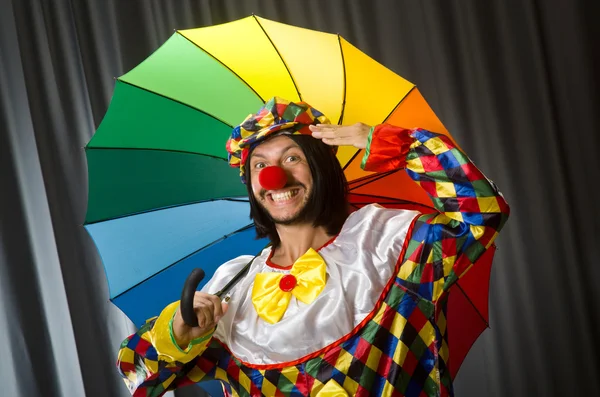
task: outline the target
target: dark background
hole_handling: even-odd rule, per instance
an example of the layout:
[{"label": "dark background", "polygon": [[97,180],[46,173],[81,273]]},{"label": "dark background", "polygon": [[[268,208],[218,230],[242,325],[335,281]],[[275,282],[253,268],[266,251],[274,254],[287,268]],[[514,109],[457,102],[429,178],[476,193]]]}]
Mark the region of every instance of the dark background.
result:
[{"label": "dark background", "polygon": [[[500,238],[491,283],[491,328],[476,343],[455,381],[456,396],[600,396],[598,330],[600,315],[599,211],[596,194],[600,169],[599,146],[599,13],[594,1],[558,0],[286,1],[82,0],[0,0],[0,396],[128,396],[114,366],[120,341],[134,329],[127,319],[110,304],[102,266],[91,240],[82,227],[87,199],[86,163],[83,149],[108,107],[116,76],[122,75],[152,53],[175,30],[227,22],[253,13],[281,22],[339,34],[411,82],[415,82],[447,128],[480,168],[499,185],[512,207],[512,215]],[[193,387],[178,396],[196,394]]]}]

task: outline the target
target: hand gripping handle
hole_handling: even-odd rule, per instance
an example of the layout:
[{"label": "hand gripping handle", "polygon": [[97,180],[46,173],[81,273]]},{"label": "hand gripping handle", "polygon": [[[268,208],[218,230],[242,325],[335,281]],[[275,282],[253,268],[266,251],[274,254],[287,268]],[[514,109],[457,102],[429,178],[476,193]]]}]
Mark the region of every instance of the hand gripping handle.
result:
[{"label": "hand gripping handle", "polygon": [[205,276],[205,272],[199,268],[194,268],[186,280],[181,295],[180,306],[181,314],[184,322],[189,326],[194,327],[198,327],[198,320],[193,306],[195,293],[198,286]]}]

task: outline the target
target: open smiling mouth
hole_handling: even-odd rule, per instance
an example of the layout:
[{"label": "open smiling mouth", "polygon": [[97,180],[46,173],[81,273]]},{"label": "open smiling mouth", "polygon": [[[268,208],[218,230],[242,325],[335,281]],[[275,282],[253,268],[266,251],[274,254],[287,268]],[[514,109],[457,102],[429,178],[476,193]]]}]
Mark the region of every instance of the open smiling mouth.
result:
[{"label": "open smiling mouth", "polygon": [[284,203],[291,200],[293,198],[298,194],[299,190],[300,189],[293,189],[283,192],[271,193],[267,193],[266,195],[269,200],[277,204],[280,203]]}]

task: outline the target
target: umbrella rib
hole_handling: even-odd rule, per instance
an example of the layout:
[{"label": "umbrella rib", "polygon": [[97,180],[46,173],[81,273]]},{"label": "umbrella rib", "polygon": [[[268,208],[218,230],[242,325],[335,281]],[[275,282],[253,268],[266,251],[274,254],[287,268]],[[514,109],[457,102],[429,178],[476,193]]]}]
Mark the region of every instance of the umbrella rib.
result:
[{"label": "umbrella rib", "polygon": [[253,14],[252,16],[259,26],[271,44],[273,48],[274,49],[281,60],[292,82],[300,100],[301,102],[302,100],[302,96],[299,90],[295,80],[289,68],[281,54],[268,34],[256,16],[256,15]]},{"label": "umbrella rib", "polygon": [[394,106],[392,110],[384,120],[384,122],[388,120],[388,119],[396,110],[404,100],[404,99],[408,97],[413,90],[416,89],[416,85],[413,85],[413,86],[405,96]]},{"label": "umbrella rib", "polygon": [[[379,173],[372,173],[356,179],[351,180],[353,181],[348,182],[349,187],[354,184],[356,184],[360,182],[372,179],[377,176],[382,174]],[[387,176],[387,171],[386,174]]]},{"label": "umbrella rib", "polygon": [[[344,95],[342,112],[340,116],[340,120],[337,124],[341,124],[344,112],[346,100],[346,74],[345,65],[342,48],[341,47],[341,41],[340,43],[340,51],[342,55],[342,59],[344,75]],[[413,86],[409,92],[395,105],[390,113],[384,118],[384,122],[391,116],[404,100],[417,86]],[[351,158],[346,164],[343,168],[343,170],[347,170],[346,169],[358,155],[360,152],[360,148]],[[338,34],[338,41],[340,41],[340,37]]]},{"label": "umbrella rib", "polygon": [[149,213],[159,211],[190,205],[198,204],[207,202],[220,201],[245,202],[249,201],[241,199],[225,198],[212,198],[214,199],[200,200],[191,202],[187,202],[179,204],[146,210],[108,218],[98,220],[91,222],[85,223],[81,226],[87,226],[109,221],[125,218],[127,217],[140,215]]},{"label": "umbrella rib", "polygon": [[425,204],[414,202],[412,201],[399,198],[369,194],[355,193],[351,193],[352,196],[366,197],[364,198],[370,197],[378,199],[384,199],[396,202],[397,203],[402,204],[406,203],[415,204],[435,209],[434,207],[429,206]]},{"label": "umbrella rib", "polygon": [[[413,86],[409,92],[404,96],[392,110],[384,119],[384,122],[391,116],[404,100],[416,87],[417,86]],[[343,102],[344,110],[345,106],[346,83],[346,74],[344,60],[343,55],[343,51],[342,53],[342,61],[344,66],[343,71],[344,69],[344,98]],[[360,152],[360,148],[351,158],[346,164],[343,168],[343,170],[347,170],[346,169],[358,155]],[[343,109],[340,117],[340,121],[338,124],[342,123],[341,122],[341,118],[343,117]],[[340,51],[341,49],[341,43],[340,45]],[[339,39],[339,34],[338,36],[338,41]]]},{"label": "umbrella rib", "polygon": [[168,266],[167,266],[151,276],[141,281],[130,287],[126,290],[120,293],[110,300],[113,300],[125,294],[138,286],[142,284],[146,281],[162,273],[188,258],[203,250],[212,246],[238,233],[245,231],[254,227],[254,223],[250,223],[252,224],[247,225],[212,242],[196,250]]},{"label": "umbrella rib", "polygon": [[[374,195],[355,193],[351,193],[352,196],[359,196],[362,198],[369,198],[389,200],[390,202],[378,203],[381,204],[411,204],[421,206],[432,210],[436,210],[435,208],[426,204],[411,201],[402,199],[384,196]],[[360,204],[368,204],[368,202],[362,203],[364,202],[354,202]]]},{"label": "umbrella rib", "polygon": [[244,202],[249,203],[249,199],[244,199],[226,198],[222,198],[224,199],[219,199],[223,201],[240,202]]},{"label": "umbrella rib", "polygon": [[370,180],[380,176],[386,176],[402,170],[406,168],[399,168],[390,171],[378,172],[372,172],[369,174],[359,178],[354,179],[348,182],[349,186],[355,184],[359,182]]},{"label": "umbrella rib", "polygon": [[232,125],[217,117],[203,110],[183,102],[165,95],[131,83],[117,78],[119,82],[142,90],[169,100],[190,108],[196,111],[198,111],[224,124],[230,128],[234,128]]},{"label": "umbrella rib", "polygon": [[228,159],[212,155],[195,152],[181,150],[169,149],[147,148],[112,147],[96,146],[91,147],[87,146],[84,148],[86,151],[91,150],[143,150],[164,152],[168,152],[188,154],[196,155],[201,156],[208,157],[220,160],[226,161]]},{"label": "umbrella rib", "polygon": [[474,309],[477,314],[486,325],[487,328],[490,328],[489,324],[481,314],[477,308],[473,303],[469,297],[462,288],[459,283],[456,283],[456,285],[460,290],[463,294],[469,303]]},{"label": "umbrella rib", "polygon": [[393,201],[401,200],[405,201],[405,200],[397,198],[385,196],[369,194],[357,193],[351,193],[352,196],[367,197],[371,197],[381,199],[387,199]]},{"label": "umbrella rib", "polygon": [[365,185],[376,181],[390,175],[399,171],[400,170],[394,170],[392,171],[380,174],[376,174],[376,176],[375,177],[371,177],[371,179],[365,180],[364,179],[364,183],[357,185],[359,186],[354,186],[350,188],[349,187],[349,191],[352,191],[361,187]]},{"label": "umbrella rib", "polygon": [[361,149],[358,149],[355,153],[346,164],[343,168],[343,170],[344,172],[347,168],[358,155],[361,151]]},{"label": "umbrella rib", "polygon": [[259,93],[245,80],[238,74],[208,51],[182,34],[178,31],[176,32],[183,37],[195,46],[219,63],[233,74],[249,88],[264,104],[265,101]]},{"label": "umbrella rib", "polygon": [[349,203],[351,204],[349,205],[359,205],[378,204],[388,205],[391,204],[413,204],[413,203],[408,201],[390,202],[385,202],[361,201],[353,201]]},{"label": "umbrella rib", "polygon": [[342,124],[345,110],[346,103],[347,89],[347,84],[346,67],[344,54],[342,48],[341,37],[338,33],[337,35],[340,51],[342,63],[343,79],[343,92],[342,107],[339,119],[338,120],[337,124],[340,125]]}]

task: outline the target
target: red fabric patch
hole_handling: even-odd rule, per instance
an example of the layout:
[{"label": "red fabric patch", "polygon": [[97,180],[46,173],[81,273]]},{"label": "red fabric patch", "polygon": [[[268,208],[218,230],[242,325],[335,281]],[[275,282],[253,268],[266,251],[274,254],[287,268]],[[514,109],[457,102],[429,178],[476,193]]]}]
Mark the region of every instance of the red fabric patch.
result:
[{"label": "red fabric patch", "polygon": [[375,126],[371,139],[371,143],[369,147],[369,156],[364,170],[368,171],[383,172],[403,168],[406,163],[405,158],[410,145],[415,140],[409,134],[413,131],[385,124]]},{"label": "red fabric patch", "polygon": [[492,228],[490,227],[486,227],[484,231],[484,233],[482,237],[478,240],[484,247],[488,245],[492,238],[493,238],[496,231]]},{"label": "red fabric patch", "polygon": [[429,181],[419,181],[420,186],[427,192],[430,196],[437,197],[436,185],[435,182]]},{"label": "red fabric patch", "polygon": [[[303,135],[312,135],[312,131],[309,129],[308,125],[303,127],[298,130],[297,129],[297,133],[299,133]],[[313,122],[311,121],[310,121],[306,124],[310,124]]]},{"label": "red fabric patch", "polygon": [[325,354],[323,357],[323,361],[324,360],[333,366],[335,366],[335,362],[336,363],[342,349],[338,346]]},{"label": "red fabric patch", "polygon": [[501,197],[497,197],[497,202],[498,202],[501,213],[504,213],[508,215],[510,214],[510,209],[507,202],[503,199]]},{"label": "red fabric patch", "polygon": [[464,170],[463,171],[470,181],[474,181],[483,179],[483,176],[479,170],[471,163],[466,163],[468,164],[464,164],[460,167]]},{"label": "red fabric patch", "polygon": [[369,396],[370,395],[370,391],[367,389],[366,389],[359,384],[355,394],[355,397]]},{"label": "red fabric patch", "polygon": [[396,310],[390,307],[391,306],[386,306],[381,320],[380,322],[380,326],[387,329],[390,329],[396,314]]},{"label": "red fabric patch", "polygon": [[377,373],[382,376],[385,377],[388,375],[391,367],[392,360],[393,359],[388,356],[384,354],[382,354],[381,359],[380,357],[379,364],[377,369]]},{"label": "red fabric patch", "polygon": [[364,339],[361,337],[359,340],[356,350],[354,354],[354,357],[358,359],[362,362],[366,364],[372,345]]},{"label": "red fabric patch", "polygon": [[428,264],[424,266],[424,269],[421,278],[421,283],[426,282],[431,282],[435,281],[434,278],[433,266],[430,264]]},{"label": "red fabric patch", "polygon": [[251,396],[255,396],[262,395],[262,393],[255,383],[251,380],[250,387],[250,394]]},{"label": "red fabric patch", "polygon": [[141,354],[139,355],[145,356],[148,349],[149,348],[152,346],[149,342],[141,338],[140,338],[137,344],[135,349],[136,353]]},{"label": "red fabric patch", "polygon": [[456,255],[457,254],[456,249],[456,240],[452,238],[445,238],[447,239],[442,239],[441,243],[442,245],[442,254],[443,258],[451,257]]},{"label": "red fabric patch", "polygon": [[464,271],[469,268],[472,264],[469,258],[465,255],[461,255],[454,265],[453,268],[454,271],[457,276],[461,276]]},{"label": "red fabric patch", "polygon": [[312,124],[313,120],[306,112],[303,112],[294,119],[293,121],[303,124],[308,124],[306,125]]},{"label": "red fabric patch", "polygon": [[236,364],[234,359],[230,359],[232,360],[229,360],[227,368],[227,373],[233,377],[235,379],[239,379],[239,375],[240,369],[237,364]]},{"label": "red fabric patch", "polygon": [[477,198],[467,197],[463,197],[465,198],[459,198],[459,208],[460,212],[464,212],[479,213],[480,211],[479,204],[477,200]]},{"label": "red fabric patch", "polygon": [[247,148],[245,148],[241,150],[241,164],[245,164],[247,160],[249,152],[249,149]]},{"label": "red fabric patch", "polygon": [[428,320],[423,314],[420,310],[413,310],[413,311],[408,320],[410,324],[414,326],[414,327],[417,331],[418,332],[423,328],[424,324],[428,322]]},{"label": "red fabric patch", "polygon": [[[409,350],[408,350],[403,364],[402,367],[404,371],[411,375],[413,374],[415,369],[418,364],[418,362],[413,352]],[[410,350],[410,345],[409,348]]]},{"label": "red fabric patch", "polygon": [[213,368],[214,367],[214,363],[206,359],[201,355],[200,355],[197,360],[196,362],[196,366],[206,373],[210,372]]},{"label": "red fabric patch", "polygon": [[135,372],[135,364],[122,361],[120,361],[119,364],[120,370],[124,373]]},{"label": "red fabric patch", "polygon": [[[289,104],[279,103],[275,105],[277,106],[276,107],[277,115],[281,118],[283,115]],[[266,108],[264,113],[268,113],[269,112]]]},{"label": "red fabric patch", "polygon": [[308,394],[308,390],[312,390],[314,384],[314,380],[316,380],[311,376],[305,373],[301,374],[305,377],[306,392],[304,393]]},{"label": "red fabric patch", "polygon": [[[414,262],[419,263],[421,263],[420,262],[419,258],[422,256],[424,248],[424,244],[420,244],[410,256],[409,259]],[[408,237],[407,240],[408,242]]]},{"label": "red fabric patch", "polygon": [[422,164],[424,169],[426,172],[439,171],[444,169],[437,156],[421,156],[419,158]]},{"label": "red fabric patch", "polygon": [[[309,389],[307,386],[308,377],[305,373],[299,372],[298,375],[295,385],[302,395],[309,395]],[[311,386],[312,388],[312,383]]]},{"label": "red fabric patch", "polygon": [[197,382],[192,381],[190,378],[186,377],[178,381],[177,386],[179,388],[183,386],[194,384]]}]

